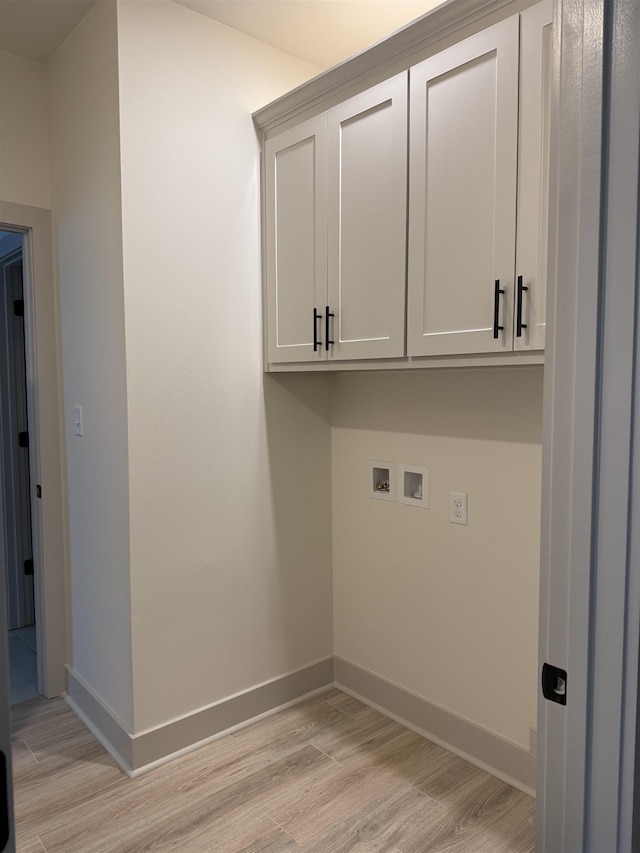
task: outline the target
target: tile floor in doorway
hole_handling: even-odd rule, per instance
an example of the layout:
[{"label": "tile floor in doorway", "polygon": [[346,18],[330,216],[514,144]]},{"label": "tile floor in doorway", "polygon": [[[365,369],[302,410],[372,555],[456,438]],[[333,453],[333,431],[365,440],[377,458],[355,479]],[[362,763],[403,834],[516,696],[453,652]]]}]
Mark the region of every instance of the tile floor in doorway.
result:
[{"label": "tile floor in doorway", "polygon": [[36,629],[34,625],[9,631],[8,636],[10,671],[10,697],[11,705],[15,705],[38,696],[36,644]]}]

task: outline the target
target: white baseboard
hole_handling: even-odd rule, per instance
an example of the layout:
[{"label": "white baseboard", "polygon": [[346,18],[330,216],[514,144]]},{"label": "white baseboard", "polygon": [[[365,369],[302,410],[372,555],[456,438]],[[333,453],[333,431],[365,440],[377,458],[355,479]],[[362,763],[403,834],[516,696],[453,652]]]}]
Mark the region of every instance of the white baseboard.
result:
[{"label": "white baseboard", "polygon": [[336,656],[327,658],[224,699],[179,718],[135,734],[128,732],[123,724],[76,672],[69,668],[67,703],[103,745],[127,775],[133,778],[213,741],[335,686],[379,711],[528,794],[535,796],[535,756],[525,748],[450,712],[356,664]]},{"label": "white baseboard", "polygon": [[256,721],[328,690],[333,684],[333,658],[329,657],[294,672],[278,677],[166,723],[135,734],[130,733],[76,672],[69,668],[67,703],[103,745],[126,774],[133,778],[226,735],[245,727]]},{"label": "white baseboard", "polygon": [[77,672],[67,666],[67,691],[64,695],[65,700],[69,706],[105,748],[127,775],[132,776],[132,736],[118,717],[91,688]]},{"label": "white baseboard", "polygon": [[528,794],[534,797],[536,776],[535,756],[525,748],[434,704],[423,698],[375,674],[335,655],[335,686],[475,765]]}]

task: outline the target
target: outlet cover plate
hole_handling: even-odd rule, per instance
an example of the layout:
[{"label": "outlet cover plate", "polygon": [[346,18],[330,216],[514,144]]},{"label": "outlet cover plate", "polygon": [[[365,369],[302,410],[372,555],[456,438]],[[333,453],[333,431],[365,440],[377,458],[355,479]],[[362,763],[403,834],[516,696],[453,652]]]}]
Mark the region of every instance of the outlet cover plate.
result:
[{"label": "outlet cover plate", "polygon": [[467,493],[457,492],[450,492],[450,522],[454,524],[467,525]]}]

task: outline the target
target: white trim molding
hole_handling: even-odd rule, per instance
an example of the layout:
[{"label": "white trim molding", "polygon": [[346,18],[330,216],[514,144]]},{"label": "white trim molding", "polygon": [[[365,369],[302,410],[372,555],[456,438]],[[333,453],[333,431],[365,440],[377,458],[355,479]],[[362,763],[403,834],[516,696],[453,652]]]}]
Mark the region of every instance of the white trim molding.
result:
[{"label": "white trim molding", "polygon": [[70,669],[68,673],[68,685],[67,703],[103,745],[126,774],[133,778],[261,719],[333,687],[333,657],[328,657],[303,668],[270,680],[201,708],[181,717],[135,734],[128,731],[116,714],[99,698],[79,675]]},{"label": "white trim molding", "polygon": [[413,64],[534,4],[538,0],[449,0],[370,47],[319,75],[253,113],[254,124],[267,133],[281,125],[321,111],[379,82],[407,69]]},{"label": "white trim molding", "polygon": [[336,687],[464,759],[530,795],[535,796],[535,757],[530,751],[395,684],[342,658],[333,656],[323,659],[296,671],[273,679],[145,731],[131,733],[120,719],[95,693],[79,674],[69,668],[67,703],[130,778],[134,778],[262,719]]},{"label": "white trim molding", "polygon": [[535,757],[529,750],[439,706],[414,693],[340,657],[335,656],[335,682],[337,687],[421,735],[531,796],[535,796]]},{"label": "white trim molding", "polygon": [[32,489],[32,532],[33,538],[39,680],[39,689],[49,698],[61,695],[65,688],[65,665],[68,660],[67,610],[66,497],[61,418],[61,378],[59,352],[58,303],[53,273],[51,212],[45,209],[0,201],[0,229],[21,232],[24,237],[23,251],[28,419],[30,435],[30,474],[32,486],[41,485],[42,498]]},{"label": "white trim molding", "polygon": [[67,671],[67,691],[64,698],[68,705],[94,735],[128,776],[132,776],[132,735],[114,711],[100,698],[80,675],[68,666]]},{"label": "white trim molding", "polygon": [[636,0],[561,0],[556,6],[550,230],[548,328],[546,358],[543,469],[540,660],[566,670],[566,705],[539,699],[538,851],[622,852],[639,849],[640,831],[632,838],[634,812],[640,822],[636,777],[640,600],[640,531],[638,525],[640,418],[637,408],[640,397],[639,176],[640,122],[640,6]]}]

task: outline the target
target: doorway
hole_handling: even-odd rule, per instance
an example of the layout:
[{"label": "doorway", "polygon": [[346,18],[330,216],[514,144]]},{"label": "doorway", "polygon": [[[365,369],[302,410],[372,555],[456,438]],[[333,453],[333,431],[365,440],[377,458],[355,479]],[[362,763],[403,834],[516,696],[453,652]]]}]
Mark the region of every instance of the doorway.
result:
[{"label": "doorway", "polygon": [[26,358],[23,266],[24,262],[24,239],[21,233],[0,230],[0,338],[3,342],[0,348],[0,424],[2,467],[3,473],[2,484],[5,515],[5,570],[11,705],[39,695],[38,685],[33,540],[32,529]]},{"label": "doorway", "polygon": [[[66,550],[64,509],[65,501],[59,357],[59,337],[53,267],[51,214],[49,210],[0,200],[0,231],[21,237],[24,278],[24,327],[26,342],[26,370],[28,394],[30,483],[32,488],[31,515],[34,566],[38,692],[49,698],[61,695],[66,687],[66,665],[68,658]],[[7,550],[3,543],[0,547],[0,575],[3,587],[6,583],[4,564]],[[3,517],[3,534],[7,523]],[[3,631],[3,645],[7,641]]]}]

